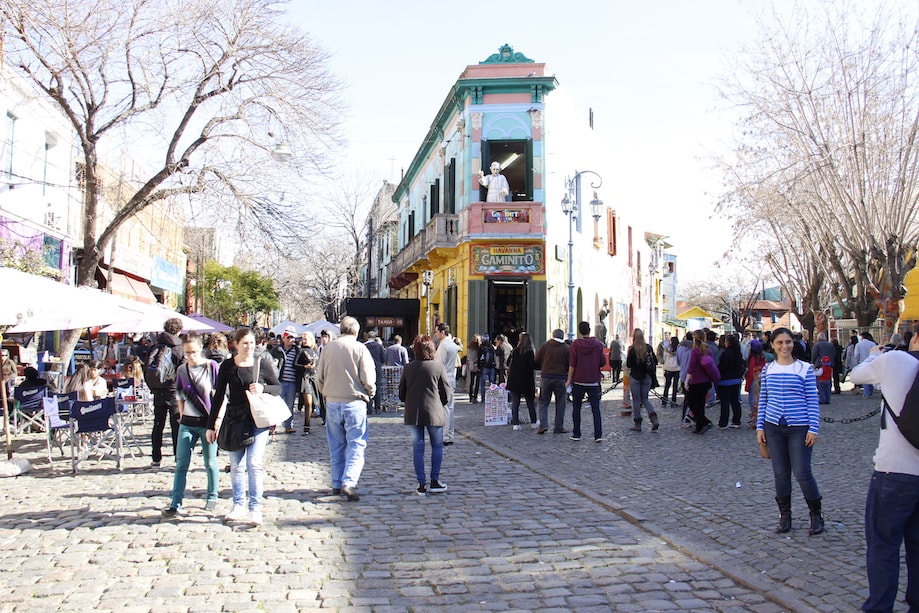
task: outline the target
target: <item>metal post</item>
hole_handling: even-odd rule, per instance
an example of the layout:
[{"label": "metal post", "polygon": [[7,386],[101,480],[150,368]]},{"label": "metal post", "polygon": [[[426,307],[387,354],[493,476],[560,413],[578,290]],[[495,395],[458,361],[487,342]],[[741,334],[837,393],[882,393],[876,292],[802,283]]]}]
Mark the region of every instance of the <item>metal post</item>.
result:
[{"label": "metal post", "polygon": [[568,297],[569,319],[568,339],[573,340],[575,336],[574,290],[573,267],[573,223],[577,209],[568,210],[569,226],[568,257]]}]

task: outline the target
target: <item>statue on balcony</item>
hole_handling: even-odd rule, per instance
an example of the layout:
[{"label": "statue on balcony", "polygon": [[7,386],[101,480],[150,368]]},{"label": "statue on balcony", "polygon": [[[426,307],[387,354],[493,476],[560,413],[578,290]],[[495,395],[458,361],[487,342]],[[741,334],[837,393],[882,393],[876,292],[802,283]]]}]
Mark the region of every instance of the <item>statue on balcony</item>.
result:
[{"label": "statue on balcony", "polygon": [[481,185],[487,188],[487,193],[486,202],[504,202],[509,201],[510,190],[507,179],[500,173],[501,169],[499,162],[492,162],[490,166],[491,174],[486,176],[484,171],[479,170],[479,181]]}]

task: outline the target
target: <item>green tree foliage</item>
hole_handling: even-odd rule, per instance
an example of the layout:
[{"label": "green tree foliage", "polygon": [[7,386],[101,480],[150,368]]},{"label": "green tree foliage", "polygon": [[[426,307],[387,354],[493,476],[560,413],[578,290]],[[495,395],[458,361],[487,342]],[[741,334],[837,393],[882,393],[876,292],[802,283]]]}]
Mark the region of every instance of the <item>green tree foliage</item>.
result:
[{"label": "green tree foliage", "polygon": [[257,314],[268,313],[281,307],[272,279],[257,272],[243,270],[235,266],[226,267],[214,261],[205,263],[205,273],[203,282],[204,298],[204,314],[213,319],[233,325],[239,323],[249,325]]}]

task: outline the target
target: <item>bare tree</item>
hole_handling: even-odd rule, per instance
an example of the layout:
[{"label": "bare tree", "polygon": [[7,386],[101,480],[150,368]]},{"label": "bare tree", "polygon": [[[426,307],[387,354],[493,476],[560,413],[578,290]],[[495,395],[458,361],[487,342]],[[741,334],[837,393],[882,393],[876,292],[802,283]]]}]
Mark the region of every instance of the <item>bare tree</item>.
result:
[{"label": "bare tree", "polygon": [[368,217],[378,184],[377,179],[359,171],[353,171],[329,182],[328,197],[323,200],[322,217],[326,226],[325,237],[338,236],[348,244],[351,250],[350,263],[345,273],[346,296],[359,296],[363,293],[361,285],[361,269],[366,261],[367,247],[367,231]]},{"label": "bare tree", "polygon": [[762,280],[761,273],[749,270],[745,270],[727,278],[713,277],[689,284],[681,291],[682,299],[715,315],[723,316],[732,326],[735,331],[741,334],[752,326],[755,303],[760,297],[759,287]]},{"label": "bare tree", "polygon": [[919,90],[915,83],[919,73],[915,11],[903,2],[856,3],[823,1],[812,15],[800,6],[787,20],[775,15],[760,21],[762,35],[752,48],[741,55],[724,89],[725,97],[744,112],[733,159],[722,161],[729,190],[719,209],[748,225],[762,223],[772,231],[771,266],[784,285],[798,289],[806,319],[825,306],[819,295],[821,283],[864,325],[872,323],[880,308],[889,329],[897,324],[905,274],[916,264],[916,246],[919,241]]},{"label": "bare tree", "polygon": [[[186,194],[241,230],[256,228],[278,232],[302,214],[298,202],[283,202],[272,185],[288,184],[325,167],[324,153],[336,142],[338,84],[326,70],[327,55],[304,34],[283,23],[283,3],[276,0],[200,0],[191,4],[150,0],[6,0],[0,5],[6,60],[61,109],[75,130],[83,159],[79,168],[84,203],[83,245],[76,272],[77,284],[90,284],[105,249],[122,223],[152,204]],[[149,170],[137,178],[109,220],[100,199],[100,170],[108,153],[128,146]],[[270,174],[272,148],[282,144],[297,152],[278,182],[279,170]],[[76,330],[63,339],[62,353],[69,354],[78,337]]]}]

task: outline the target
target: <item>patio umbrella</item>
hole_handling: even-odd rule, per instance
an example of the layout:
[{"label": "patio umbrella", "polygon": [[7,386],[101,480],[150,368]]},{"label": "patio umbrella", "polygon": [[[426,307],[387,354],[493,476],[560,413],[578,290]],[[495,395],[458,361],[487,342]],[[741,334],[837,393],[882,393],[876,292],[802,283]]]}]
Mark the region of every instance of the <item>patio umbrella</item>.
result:
[{"label": "patio umbrella", "polygon": [[306,326],[301,325],[289,320],[286,320],[281,322],[270,328],[269,332],[270,332],[276,335],[282,335],[286,327],[291,326],[295,329],[298,336],[305,330]]},{"label": "patio umbrella", "polygon": [[211,331],[210,326],[200,321],[164,307],[155,305],[149,305],[147,311],[129,319],[124,319],[106,326],[99,331],[103,333],[138,333],[162,331],[165,323],[168,319],[177,318],[181,320],[183,325],[182,331]]},{"label": "patio umbrella", "polygon": [[116,297],[94,289],[86,288],[76,288],[51,281],[51,284],[60,287],[50,287],[46,285],[36,285],[32,288],[41,293],[33,297],[31,302],[24,301],[20,302],[23,308],[17,317],[18,322],[8,331],[13,333],[79,329],[108,324],[112,322],[130,319],[140,316],[148,305]]},{"label": "patio umbrella", "polygon": [[206,331],[213,332],[232,332],[235,328],[215,320],[209,318],[199,313],[191,313],[187,316],[211,327]]},{"label": "patio umbrella", "polygon": [[340,336],[340,329],[338,324],[334,324],[324,319],[323,319],[304,326],[305,330],[313,333],[318,338],[323,330],[330,330],[334,337]]}]

